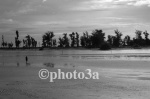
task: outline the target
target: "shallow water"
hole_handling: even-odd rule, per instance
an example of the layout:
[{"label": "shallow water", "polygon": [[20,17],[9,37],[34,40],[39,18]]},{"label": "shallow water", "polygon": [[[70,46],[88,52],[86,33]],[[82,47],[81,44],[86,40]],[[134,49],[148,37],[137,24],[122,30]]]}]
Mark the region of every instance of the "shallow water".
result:
[{"label": "shallow water", "polygon": [[[131,49],[133,50],[111,50],[107,51],[93,50],[46,50],[42,51],[34,50],[15,50],[11,51],[7,50],[8,51],[0,50],[0,66],[18,66],[16,67],[23,66],[45,66],[49,66],[50,68],[51,64],[53,64],[55,68],[56,67],[68,68],[83,65],[99,66],[99,60],[108,60],[108,61],[112,60],[121,61],[119,60],[132,61],[150,61],[150,50],[146,49],[146,50],[137,49],[139,50]],[[25,57],[28,56],[28,63],[30,64],[26,64]],[[107,67],[106,65],[105,67]],[[117,67],[119,67],[118,65]]]},{"label": "shallow water", "polygon": [[0,64],[15,64],[19,63],[21,64],[25,63],[25,56],[28,56],[30,63],[38,63],[36,64],[42,63],[40,64],[47,62],[56,62],[58,63],[62,61],[66,61],[83,60],[145,60],[150,61],[150,49],[131,49],[129,50],[111,50],[107,51],[93,50],[46,50],[42,51],[34,50],[24,50],[16,51],[18,50],[8,51],[0,50]]},{"label": "shallow water", "polygon": [[[47,50],[41,51],[33,50],[7,51],[0,50],[0,66],[13,66],[17,67],[28,66],[44,67],[43,66],[47,67],[56,68],[70,68],[87,69],[87,66],[90,66],[94,71],[94,66],[96,66],[95,69],[97,71],[102,75],[107,76],[105,77],[110,77],[130,79],[145,80],[149,80],[150,76],[149,71],[150,73],[150,70],[149,63],[143,63],[147,65],[144,67],[142,66],[143,62],[148,61],[150,61],[150,50],[146,49],[146,50],[137,49],[139,50],[112,50],[108,51],[90,50]],[[140,62],[135,64],[134,62],[127,62],[129,63],[124,62],[124,63],[118,61],[123,61],[121,60],[130,61],[142,61],[142,63]],[[27,55],[29,60],[28,63],[30,64],[26,64],[25,59],[25,58]],[[115,60],[115,62],[107,62],[107,61]],[[105,61],[102,63],[98,60]],[[135,68],[139,69],[140,70],[135,70]],[[144,68],[144,71],[141,70]],[[96,68],[99,67],[99,69]],[[140,63],[141,65],[138,64]],[[145,71],[146,69],[146,73]]]}]

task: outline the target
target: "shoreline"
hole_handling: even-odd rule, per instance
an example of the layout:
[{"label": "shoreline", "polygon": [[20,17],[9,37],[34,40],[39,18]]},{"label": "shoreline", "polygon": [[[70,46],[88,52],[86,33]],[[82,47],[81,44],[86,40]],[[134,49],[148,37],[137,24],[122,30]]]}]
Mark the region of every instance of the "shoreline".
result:
[{"label": "shoreline", "polygon": [[38,50],[42,51],[47,50],[95,50],[104,51],[117,50],[130,50],[134,49],[137,50],[150,49],[149,45],[148,47],[135,48],[131,47],[122,47],[116,48],[114,47],[108,50],[101,50],[98,48],[91,48],[77,47],[71,48],[73,47],[65,48],[59,47],[55,47],[47,48],[49,47],[45,48],[41,47],[31,48],[33,47],[29,48],[22,48],[24,47],[16,48],[17,47],[9,48],[4,48],[0,47],[0,50]]},{"label": "shoreline", "polygon": [[[52,48],[44,48],[40,51],[45,50],[63,50],[61,49],[66,50],[98,50],[103,51],[116,50],[124,50],[128,49],[126,50],[131,49],[135,49],[131,47],[127,47],[121,48],[122,47],[118,48],[112,48],[108,50],[101,50],[98,48],[91,48],[77,47],[73,48],[69,47],[70,48],[55,47],[50,47]],[[18,48],[12,47],[14,48],[2,48],[1,46],[0,50],[39,50],[43,47],[29,48],[24,48],[22,47]],[[144,48],[140,48],[143,49],[150,49],[150,47],[142,47]]]}]

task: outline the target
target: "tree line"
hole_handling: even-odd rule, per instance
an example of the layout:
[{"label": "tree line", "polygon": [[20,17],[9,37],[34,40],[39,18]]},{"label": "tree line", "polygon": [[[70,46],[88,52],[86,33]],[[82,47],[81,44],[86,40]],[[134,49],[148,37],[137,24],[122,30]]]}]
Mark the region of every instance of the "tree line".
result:
[{"label": "tree line", "polygon": [[[149,33],[146,31],[136,30],[135,33],[135,37],[131,38],[129,35],[123,36],[122,32],[118,30],[119,29],[114,30],[114,35],[108,35],[106,40],[105,32],[101,29],[96,29],[91,32],[92,33],[86,32],[82,32],[84,33],[80,36],[78,32],[73,32],[69,34],[65,33],[63,33],[62,37],[60,37],[57,39],[56,39],[53,31],[47,31],[42,37],[42,48],[54,48],[58,47],[63,48],[76,48],[80,47],[89,48],[99,48],[103,50],[112,49],[110,48],[128,47],[138,48],[143,47],[150,46],[150,44]],[[4,40],[4,36],[2,34],[2,42],[1,44],[2,48],[11,48],[15,46],[16,48],[36,48],[37,46],[37,41],[32,36],[28,35],[22,40],[19,39],[19,32],[18,30],[16,31],[15,44],[11,43],[13,42],[8,42]],[[21,47],[21,42],[23,46]]]},{"label": "tree line", "polygon": [[4,36],[2,34],[2,43],[1,44],[2,48],[12,48],[14,45],[16,48],[20,48],[21,47],[21,43],[23,43],[22,49],[23,48],[32,48],[30,47],[35,48],[37,47],[37,42],[34,38],[29,35],[25,36],[26,37],[22,40],[19,39],[19,32],[17,29],[16,33],[15,42],[15,46],[12,42],[8,42],[4,40]]}]

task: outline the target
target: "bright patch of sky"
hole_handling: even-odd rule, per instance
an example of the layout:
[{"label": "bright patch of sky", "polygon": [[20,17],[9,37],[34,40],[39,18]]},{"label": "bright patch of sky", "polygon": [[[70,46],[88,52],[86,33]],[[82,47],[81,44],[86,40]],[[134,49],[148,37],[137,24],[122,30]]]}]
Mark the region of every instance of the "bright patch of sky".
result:
[{"label": "bright patch of sky", "polygon": [[[150,0],[1,0],[0,3],[0,36],[4,35],[6,40],[10,41],[14,41],[15,34],[15,30],[19,30],[20,34],[20,39],[21,39],[28,34],[34,37],[41,42],[42,36],[46,31],[54,31],[54,32],[57,38],[58,37],[63,33],[79,32],[81,36],[83,32],[87,31],[91,31],[95,29],[103,29],[107,36],[109,34],[114,35],[114,31],[115,29],[119,29],[125,35],[123,36],[128,35],[134,36],[135,34],[134,35],[135,30],[141,30],[150,32],[150,12],[149,14],[150,8]],[[1,39],[0,37],[0,41],[1,43]]]}]

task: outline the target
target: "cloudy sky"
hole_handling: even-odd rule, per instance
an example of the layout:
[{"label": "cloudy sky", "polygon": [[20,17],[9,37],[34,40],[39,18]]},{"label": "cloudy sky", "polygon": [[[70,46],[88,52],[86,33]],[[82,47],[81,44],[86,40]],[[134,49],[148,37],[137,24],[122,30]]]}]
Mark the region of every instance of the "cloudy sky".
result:
[{"label": "cloudy sky", "polygon": [[[134,33],[136,29],[139,30],[148,30],[149,33],[150,31],[150,0],[0,0],[0,36],[3,35],[5,36],[5,40],[12,41],[14,40],[15,34],[15,30],[19,30],[20,34],[21,39],[22,38],[28,34],[29,34],[37,39],[35,40],[41,40],[41,36],[47,31],[54,31],[54,32],[56,36],[57,37],[61,35],[61,33],[66,33],[64,32],[70,33],[73,31],[81,33],[87,31],[91,31],[94,29],[103,29],[106,34],[114,34],[114,29],[119,29],[125,35],[129,35],[134,36],[135,34]],[[0,37],[0,41],[1,43],[1,39]]]}]

